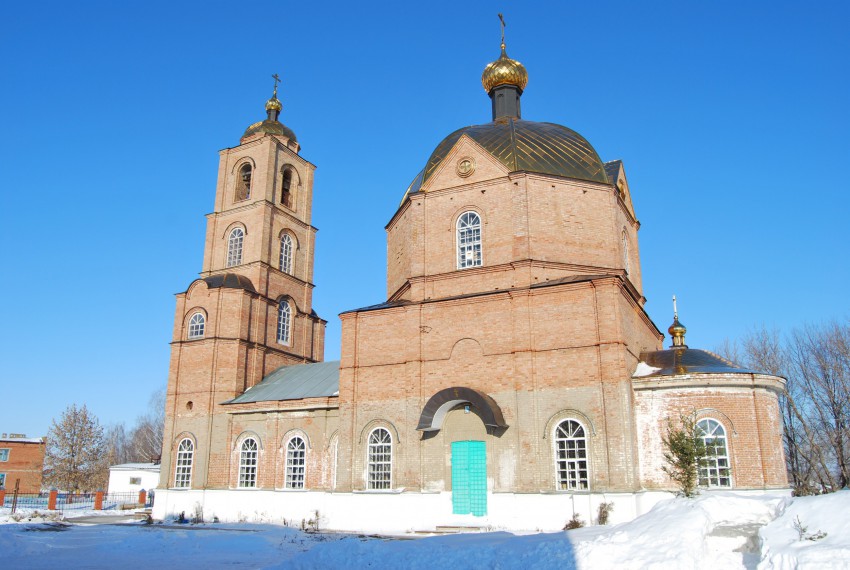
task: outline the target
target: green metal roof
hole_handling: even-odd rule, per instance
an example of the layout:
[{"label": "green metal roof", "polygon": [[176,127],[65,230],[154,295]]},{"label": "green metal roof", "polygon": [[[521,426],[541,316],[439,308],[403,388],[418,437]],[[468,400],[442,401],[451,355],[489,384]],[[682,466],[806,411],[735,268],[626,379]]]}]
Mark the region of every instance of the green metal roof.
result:
[{"label": "green metal roof", "polygon": [[248,389],[242,395],[223,403],[232,404],[271,401],[295,400],[309,398],[338,396],[339,384],[339,361],[324,362],[280,367],[267,376],[258,384]]}]

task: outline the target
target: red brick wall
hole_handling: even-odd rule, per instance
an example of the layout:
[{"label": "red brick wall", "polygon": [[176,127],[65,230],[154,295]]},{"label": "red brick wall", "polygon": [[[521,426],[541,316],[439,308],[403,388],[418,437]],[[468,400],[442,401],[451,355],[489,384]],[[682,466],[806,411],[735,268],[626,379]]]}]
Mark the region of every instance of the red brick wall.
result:
[{"label": "red brick wall", "polygon": [[14,489],[16,479],[20,479],[19,491],[23,493],[37,493],[41,491],[43,465],[45,448],[45,443],[33,443],[17,441],[13,439],[2,439],[0,443],[0,449],[9,449],[8,461],[0,462],[0,473],[6,474],[5,483],[5,489],[10,492]]}]

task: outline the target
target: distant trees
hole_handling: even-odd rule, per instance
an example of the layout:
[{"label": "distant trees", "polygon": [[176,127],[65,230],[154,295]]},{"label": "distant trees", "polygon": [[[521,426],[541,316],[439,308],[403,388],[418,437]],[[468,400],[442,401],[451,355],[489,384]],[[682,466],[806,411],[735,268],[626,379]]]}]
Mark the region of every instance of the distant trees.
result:
[{"label": "distant trees", "polygon": [[75,404],[70,404],[62,414],[58,420],[53,420],[47,439],[44,466],[44,479],[46,484],[60,489],[74,492],[95,490],[105,488],[108,478],[106,458],[104,452],[104,432],[97,419],[84,405],[78,408]]},{"label": "distant trees", "polygon": [[783,441],[790,481],[798,495],[834,491],[848,486],[850,482],[850,323],[829,322],[821,325],[809,325],[796,329],[784,339],[777,330],[769,330],[763,327],[748,334],[738,342],[727,342],[717,350],[723,356],[751,368],[787,378],[786,393],[779,399],[784,432]]},{"label": "distant trees", "polygon": [[161,455],[165,417],[165,390],[161,389],[154,392],[150,397],[147,411],[138,417],[132,429],[128,432],[123,423],[111,426],[107,432],[107,453],[110,465],[131,462],[145,462],[158,461]]}]

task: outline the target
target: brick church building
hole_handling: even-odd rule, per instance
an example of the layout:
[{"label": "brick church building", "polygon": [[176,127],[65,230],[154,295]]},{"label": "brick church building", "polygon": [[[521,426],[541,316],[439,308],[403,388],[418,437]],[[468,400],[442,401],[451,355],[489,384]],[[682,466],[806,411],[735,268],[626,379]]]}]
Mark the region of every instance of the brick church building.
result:
[{"label": "brick church building", "polygon": [[669,418],[691,417],[701,429],[709,452],[699,469],[702,487],[760,491],[787,488],[777,396],[784,388],[784,379],[740,367],[709,352],[686,347],[684,327],[674,318],[671,347],[663,349],[663,335],[645,312],[638,241],[639,224],[622,161],[603,162],[586,138],[565,126],[522,119],[520,102],[529,78],[523,65],[507,56],[503,42],[500,57],[485,68],[481,81],[491,101],[493,122],[462,128],[448,135],[424,162],[387,226],[387,300],[382,304],[343,312],[341,361],[323,362],[325,324],[312,307],[315,228],[312,224],[313,165],[302,157],[295,134],[278,119],[282,108],[276,92],[266,104],[267,119],[249,126],[237,146],[221,151],[214,211],[208,215],[203,270],[185,292],[177,295],[161,476],[153,514],[158,517],[201,509],[207,519],[288,521],[317,518],[321,527],[353,530],[422,529],[461,524],[523,529],[561,529],[574,512],[592,522],[600,502],[615,502],[614,520],[629,520],[675,488],[663,471],[662,440]]}]

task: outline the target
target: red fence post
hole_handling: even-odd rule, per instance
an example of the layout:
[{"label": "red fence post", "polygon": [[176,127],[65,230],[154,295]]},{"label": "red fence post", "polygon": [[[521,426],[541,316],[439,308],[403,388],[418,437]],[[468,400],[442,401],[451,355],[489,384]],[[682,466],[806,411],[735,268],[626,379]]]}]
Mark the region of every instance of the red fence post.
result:
[{"label": "red fence post", "polygon": [[143,507],[146,503],[146,491],[142,489],[139,493],[138,503],[142,505]]},{"label": "red fence post", "polygon": [[95,493],[94,510],[102,510],[103,508],[103,497],[104,493],[101,491],[99,491]]},{"label": "red fence post", "polygon": [[48,505],[48,510],[56,510],[57,497],[58,493],[56,490],[52,490],[49,494]]},{"label": "red fence post", "polygon": [[5,500],[5,496],[6,492],[5,489],[0,489],[0,506],[1,508],[4,504]]}]

